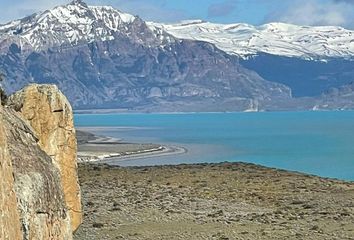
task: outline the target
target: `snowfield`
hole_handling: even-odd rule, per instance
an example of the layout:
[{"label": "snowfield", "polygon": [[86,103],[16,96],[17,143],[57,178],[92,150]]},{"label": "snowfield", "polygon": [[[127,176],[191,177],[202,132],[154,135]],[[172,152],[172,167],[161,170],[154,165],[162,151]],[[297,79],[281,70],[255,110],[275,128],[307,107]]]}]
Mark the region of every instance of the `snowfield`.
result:
[{"label": "snowfield", "polygon": [[235,54],[245,58],[260,52],[281,56],[296,57],[312,60],[324,59],[330,57],[338,57],[351,58],[354,54],[354,32],[341,27],[327,26],[314,27],[306,26],[300,26],[282,23],[271,23],[259,26],[254,26],[247,24],[240,23],[232,24],[218,24],[197,20],[193,21],[186,21],[176,24],[164,24],[149,22],[150,28],[161,28],[178,38],[203,41],[212,43],[221,49],[231,54]]}]

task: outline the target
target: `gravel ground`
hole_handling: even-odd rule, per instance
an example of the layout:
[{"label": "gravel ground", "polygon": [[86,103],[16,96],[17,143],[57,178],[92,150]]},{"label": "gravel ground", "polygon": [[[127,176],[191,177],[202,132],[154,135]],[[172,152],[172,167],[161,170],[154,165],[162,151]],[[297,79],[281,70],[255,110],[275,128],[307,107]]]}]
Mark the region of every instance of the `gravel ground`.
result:
[{"label": "gravel ground", "polygon": [[266,168],[250,164],[236,163],[224,163],[220,164],[209,164],[124,168],[103,165],[83,164],[79,165],[79,175],[82,189],[84,210],[84,223],[76,233],[74,240],[93,239],[130,239],[134,240],[147,239],[155,240],[162,239],[170,240],[177,239],[319,239],[354,239],[354,183],[328,179],[296,173]]}]

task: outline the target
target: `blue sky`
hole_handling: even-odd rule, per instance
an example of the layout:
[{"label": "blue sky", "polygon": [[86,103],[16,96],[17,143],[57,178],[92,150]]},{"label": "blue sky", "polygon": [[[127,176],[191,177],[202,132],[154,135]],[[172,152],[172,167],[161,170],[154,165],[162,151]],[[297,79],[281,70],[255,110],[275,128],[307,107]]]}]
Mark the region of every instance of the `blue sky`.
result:
[{"label": "blue sky", "polygon": [[[164,22],[174,22],[186,19],[201,19],[213,22],[230,23],[243,22],[258,25],[269,22],[279,21],[283,22],[306,25],[337,25],[349,28],[354,29],[354,0],[86,0],[86,3],[93,5],[111,5],[117,8],[130,13],[141,16],[144,20],[148,20]],[[1,13],[0,22],[4,23],[10,20],[26,16],[31,13],[51,8],[57,5],[64,4],[70,2],[69,0],[0,0]]]}]

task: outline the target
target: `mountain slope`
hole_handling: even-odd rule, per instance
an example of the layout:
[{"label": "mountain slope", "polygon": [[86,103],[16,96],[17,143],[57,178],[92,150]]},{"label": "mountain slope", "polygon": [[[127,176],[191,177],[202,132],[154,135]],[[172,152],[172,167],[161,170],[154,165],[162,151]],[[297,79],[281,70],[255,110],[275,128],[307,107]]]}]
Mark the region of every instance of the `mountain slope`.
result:
[{"label": "mountain slope", "polygon": [[121,12],[110,7],[96,7],[88,6],[81,1],[76,0],[70,4],[58,7],[0,27],[0,69],[6,73],[7,79],[4,85],[8,91],[12,92],[31,82],[57,84],[76,108],[114,108],[149,109],[169,111],[207,110],[246,110],[262,101],[285,100],[290,98],[290,89],[281,84],[266,81],[257,74],[241,66],[238,57],[229,55],[209,43],[178,39],[158,28],[151,29],[139,18]]},{"label": "mountain slope", "polygon": [[317,97],[332,88],[338,88],[354,81],[354,31],[344,29],[340,27],[332,27],[328,26],[318,27],[299,26],[281,23],[272,23],[263,25],[258,27],[246,24],[216,24],[195,20],[197,21],[187,21],[177,24],[169,24],[149,23],[150,29],[160,28],[179,38],[205,41],[214,44],[219,48],[230,54],[239,56],[241,58],[240,63],[247,68],[255,71],[263,78],[271,81],[287,85],[291,88],[293,97]]}]

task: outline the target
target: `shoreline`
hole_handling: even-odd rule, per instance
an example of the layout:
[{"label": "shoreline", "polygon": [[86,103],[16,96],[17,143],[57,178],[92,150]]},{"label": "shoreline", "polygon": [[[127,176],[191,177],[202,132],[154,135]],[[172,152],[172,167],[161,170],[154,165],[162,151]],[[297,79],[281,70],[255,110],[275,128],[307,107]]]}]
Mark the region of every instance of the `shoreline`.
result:
[{"label": "shoreline", "polygon": [[174,146],[161,146],[156,148],[141,150],[134,152],[121,152],[101,154],[92,155],[86,155],[82,152],[78,152],[78,163],[101,163],[118,162],[129,161],[138,159],[147,158],[166,156],[183,154],[189,151],[186,148]]},{"label": "shoreline", "polygon": [[125,161],[129,161],[139,159],[175,155],[184,154],[188,152],[186,148],[177,146],[173,146],[154,144],[149,143],[145,144],[135,143],[128,143],[123,141],[122,139],[105,136],[99,136],[93,133],[88,132],[81,130],[85,128],[78,128],[81,129],[77,131],[78,139],[78,152],[77,157],[78,163],[107,163],[111,162],[117,163]]},{"label": "shoreline", "polygon": [[152,149],[150,150],[145,150],[141,152],[138,152],[120,156],[113,157],[102,160],[102,163],[107,163],[112,161],[119,162],[135,160],[139,159],[148,158],[158,157],[174,155],[184,154],[188,152],[187,148],[175,146],[162,146],[157,150]]},{"label": "shoreline", "polygon": [[311,108],[306,110],[295,110],[297,109],[289,110],[269,110],[251,111],[247,111],[247,109],[243,111],[200,111],[202,112],[196,111],[170,111],[172,112],[166,111],[160,111],[162,112],[157,111],[147,112],[149,111],[132,110],[110,109],[102,109],[74,110],[74,114],[81,115],[98,115],[121,114],[161,114],[165,115],[178,114],[228,114],[241,113],[239,114],[246,113],[246,114],[253,113],[290,113],[313,112],[354,112],[354,109],[324,109],[314,110]]}]

